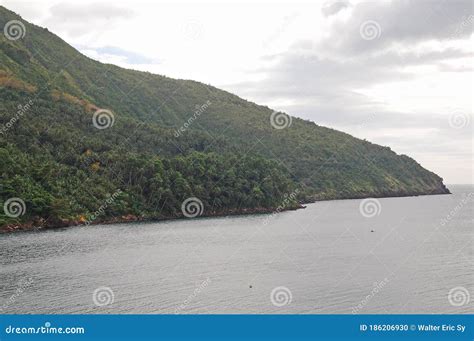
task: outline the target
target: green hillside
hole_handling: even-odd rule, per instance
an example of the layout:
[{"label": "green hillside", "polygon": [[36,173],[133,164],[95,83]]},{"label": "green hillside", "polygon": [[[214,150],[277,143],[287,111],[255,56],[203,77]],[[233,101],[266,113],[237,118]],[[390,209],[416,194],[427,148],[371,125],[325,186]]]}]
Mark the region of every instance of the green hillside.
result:
[{"label": "green hillside", "polygon": [[173,79],[144,72],[129,70],[95,61],[83,55],[46,29],[30,24],[11,11],[0,6],[0,29],[12,20],[20,20],[25,28],[24,36],[15,40],[0,34],[0,170],[1,176],[0,203],[12,198],[22,198],[26,207],[24,214],[14,218],[0,211],[0,226],[23,224],[43,226],[58,226],[90,221],[169,218],[182,216],[181,205],[186,198],[195,197],[202,201],[205,215],[273,210],[279,207],[297,207],[296,192],[299,202],[325,199],[437,194],[448,192],[440,177],[422,167],[408,156],[398,155],[391,150],[314,123],[293,117],[290,125],[280,129],[275,128],[285,114],[273,112],[270,108],[251,103],[225,91],[194,81]]}]

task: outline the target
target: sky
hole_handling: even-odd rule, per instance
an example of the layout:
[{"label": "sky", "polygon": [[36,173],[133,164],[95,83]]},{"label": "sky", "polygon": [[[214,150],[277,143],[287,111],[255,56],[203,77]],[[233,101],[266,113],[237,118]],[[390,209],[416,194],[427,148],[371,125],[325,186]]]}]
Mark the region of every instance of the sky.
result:
[{"label": "sky", "polygon": [[274,1],[254,0],[201,2],[167,1],[110,1],[0,0],[0,4],[16,12],[28,21],[47,28],[91,58],[125,67],[183,79],[192,79],[224,89],[254,102],[312,121],[391,148],[397,153],[410,155],[423,166],[441,176],[447,184],[473,183],[473,155],[474,21],[473,0],[329,1]]}]

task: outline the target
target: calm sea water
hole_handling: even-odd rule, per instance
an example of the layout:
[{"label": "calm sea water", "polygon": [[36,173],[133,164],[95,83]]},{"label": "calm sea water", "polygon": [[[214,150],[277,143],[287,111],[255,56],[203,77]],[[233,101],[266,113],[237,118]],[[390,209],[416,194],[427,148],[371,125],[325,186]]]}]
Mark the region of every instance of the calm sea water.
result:
[{"label": "calm sea water", "polygon": [[306,209],[273,215],[194,219],[154,223],[106,225],[0,235],[0,309],[7,313],[358,313],[474,313],[473,204],[473,186],[449,186],[454,195],[445,195],[379,199],[377,204],[364,206],[361,214],[361,200],[328,201],[308,205]]}]

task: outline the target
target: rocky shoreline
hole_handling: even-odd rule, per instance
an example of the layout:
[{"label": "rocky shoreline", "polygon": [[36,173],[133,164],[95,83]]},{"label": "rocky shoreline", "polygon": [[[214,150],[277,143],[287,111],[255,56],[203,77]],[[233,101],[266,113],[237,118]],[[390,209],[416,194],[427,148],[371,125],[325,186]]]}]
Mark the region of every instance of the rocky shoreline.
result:
[{"label": "rocky shoreline", "polygon": [[[97,219],[90,223],[85,223],[79,220],[47,220],[40,218],[27,222],[15,224],[10,224],[0,227],[0,234],[5,233],[24,231],[42,230],[53,229],[68,227],[94,225],[127,223],[132,222],[157,222],[181,219],[194,219],[192,218],[187,218],[182,215],[178,216],[144,217],[129,214],[118,217],[106,219]],[[248,215],[261,214],[268,214],[277,213],[276,208],[247,208],[243,209],[237,210],[213,211],[200,215],[199,218],[219,217],[228,216]],[[304,205],[300,204],[300,205],[283,209],[278,212],[294,210],[305,209]]]},{"label": "rocky shoreline", "polygon": [[[142,217],[130,214],[114,218],[104,219],[97,219],[90,223],[78,220],[68,220],[64,219],[60,220],[50,220],[39,218],[26,222],[14,224],[10,224],[0,227],[0,234],[24,231],[44,230],[68,227],[107,224],[114,224],[134,222],[156,222],[180,219],[191,219],[181,216]],[[298,205],[282,209],[272,208],[255,208],[235,209],[220,211],[211,211],[201,215],[201,218],[245,215],[264,214],[274,214],[285,211],[296,210],[305,208],[304,204],[312,203],[320,201],[345,200],[349,200],[369,198],[411,197],[432,195],[451,194],[451,192],[445,187],[429,193],[390,193],[378,195],[362,195],[333,198],[331,199],[313,198]]]},{"label": "rocky shoreline", "polygon": [[400,191],[380,193],[365,193],[353,194],[345,196],[340,194],[334,197],[329,196],[327,197],[316,197],[312,200],[306,203],[321,201],[344,200],[349,200],[371,198],[384,198],[405,197],[409,197],[426,196],[433,195],[452,194],[447,187],[443,185],[443,187],[439,187],[431,190],[427,192],[425,191],[411,191],[413,192]]}]

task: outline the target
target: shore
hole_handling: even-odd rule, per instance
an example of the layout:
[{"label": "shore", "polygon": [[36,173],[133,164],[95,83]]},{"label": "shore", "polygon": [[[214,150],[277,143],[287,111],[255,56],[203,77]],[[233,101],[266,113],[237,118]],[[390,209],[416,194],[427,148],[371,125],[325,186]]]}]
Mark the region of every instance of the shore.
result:
[{"label": "shore", "polygon": [[[33,220],[21,223],[10,224],[0,227],[0,234],[5,233],[10,233],[24,231],[44,230],[68,227],[93,225],[108,224],[115,224],[135,222],[156,222],[180,219],[193,219],[187,218],[182,215],[178,216],[142,217],[130,214],[118,217],[103,219],[97,219],[90,223],[78,220],[68,220],[64,219],[60,220],[49,220],[41,218],[37,218]],[[373,195],[342,196],[335,198],[314,198],[303,202],[296,206],[281,209],[275,208],[254,208],[234,209],[219,211],[206,212],[198,217],[202,218],[232,216],[262,214],[274,214],[285,211],[304,209],[306,204],[322,201],[345,200],[349,200],[369,198],[413,197],[414,196],[421,196],[447,194],[452,194],[447,188],[441,188],[429,193],[389,193],[381,195]]]},{"label": "shore", "polygon": [[[142,217],[130,214],[117,217],[105,219],[97,219],[90,223],[85,223],[78,220],[62,220],[50,221],[43,219],[38,219],[22,223],[10,224],[0,227],[0,234],[24,231],[43,230],[69,227],[108,224],[117,224],[135,222],[157,222],[182,219],[195,219],[193,218],[188,218],[182,215],[178,216]],[[277,213],[276,208],[246,208],[241,210],[234,209],[222,211],[213,211],[203,214],[195,218],[203,218],[244,215],[267,214]],[[300,205],[279,210],[278,212],[287,211],[291,211],[306,208],[302,203]]]}]

